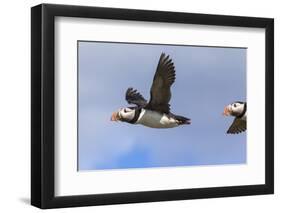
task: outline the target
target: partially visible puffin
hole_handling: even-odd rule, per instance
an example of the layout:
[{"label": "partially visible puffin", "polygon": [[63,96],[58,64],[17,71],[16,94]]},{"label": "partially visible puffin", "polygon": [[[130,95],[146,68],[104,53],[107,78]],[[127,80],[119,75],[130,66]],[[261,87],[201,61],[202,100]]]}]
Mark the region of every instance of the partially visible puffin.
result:
[{"label": "partially visible puffin", "polygon": [[243,102],[237,101],[225,107],[224,110],[223,115],[228,116],[234,116],[235,118],[233,122],[227,131],[227,134],[237,134],[245,131],[247,127],[246,128],[247,118],[247,106],[246,102]]},{"label": "partially visible puffin", "polygon": [[150,91],[150,99],[148,103],[141,94],[132,88],[127,89],[125,98],[129,104],[133,104],[137,106],[122,108],[112,114],[111,121],[119,121],[126,122],[132,124],[141,124],[148,127],[155,128],[171,128],[186,124],[190,124],[190,119],[182,116],[176,115],[170,112],[170,106],[169,102],[171,98],[171,93],[170,86],[174,83],[175,79],[175,68],[173,63],[169,56],[162,53],[159,60],[154,77],[152,85]]}]

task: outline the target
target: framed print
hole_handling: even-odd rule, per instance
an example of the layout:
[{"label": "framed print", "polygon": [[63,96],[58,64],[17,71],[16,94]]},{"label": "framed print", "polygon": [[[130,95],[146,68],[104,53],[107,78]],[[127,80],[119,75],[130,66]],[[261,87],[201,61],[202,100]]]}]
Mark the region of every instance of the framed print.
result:
[{"label": "framed print", "polygon": [[274,20],[269,18],[246,17],[108,8],[43,4],[31,8],[31,84],[32,129],[31,146],[31,204],[40,208],[52,208],[97,205],[146,202],[248,195],[272,194],[274,190],[274,52]]}]

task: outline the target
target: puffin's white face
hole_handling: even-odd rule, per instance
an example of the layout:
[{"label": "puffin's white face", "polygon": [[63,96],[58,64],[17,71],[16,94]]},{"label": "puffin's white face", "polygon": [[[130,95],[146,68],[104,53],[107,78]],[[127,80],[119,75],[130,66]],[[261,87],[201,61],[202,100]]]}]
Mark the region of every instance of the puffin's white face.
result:
[{"label": "puffin's white face", "polygon": [[122,108],[120,109],[116,112],[113,113],[111,117],[111,121],[130,121],[134,118],[135,114],[135,110],[134,109],[126,108]]},{"label": "puffin's white face", "polygon": [[223,115],[228,116],[230,115],[234,116],[238,116],[238,115],[242,114],[244,107],[244,103],[240,103],[237,102],[230,104],[224,108],[224,112]]}]

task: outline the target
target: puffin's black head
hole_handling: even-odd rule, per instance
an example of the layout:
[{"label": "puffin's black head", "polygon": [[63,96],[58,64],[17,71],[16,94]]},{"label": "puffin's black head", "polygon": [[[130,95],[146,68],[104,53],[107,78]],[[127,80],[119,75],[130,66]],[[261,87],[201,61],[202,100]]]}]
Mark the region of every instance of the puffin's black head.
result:
[{"label": "puffin's black head", "polygon": [[117,121],[128,122],[132,121],[135,115],[135,109],[130,107],[125,107],[127,108],[120,108],[117,112],[113,112],[112,116],[111,117],[111,121]]},{"label": "puffin's black head", "polygon": [[223,115],[227,116],[231,115],[232,116],[238,117],[239,116],[243,113],[246,108],[245,109],[246,105],[246,102],[242,102],[239,101],[235,102],[226,106],[224,109]]}]

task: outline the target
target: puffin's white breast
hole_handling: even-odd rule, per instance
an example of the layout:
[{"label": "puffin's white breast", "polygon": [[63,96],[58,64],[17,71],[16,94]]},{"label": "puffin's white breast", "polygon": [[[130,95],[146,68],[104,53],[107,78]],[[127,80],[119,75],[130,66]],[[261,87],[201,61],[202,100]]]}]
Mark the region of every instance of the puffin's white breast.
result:
[{"label": "puffin's white breast", "polygon": [[165,114],[162,114],[158,112],[144,109],[143,108],[137,121],[136,124],[140,124],[153,128],[170,128],[178,126],[178,125],[177,121],[173,118],[169,117]]}]

